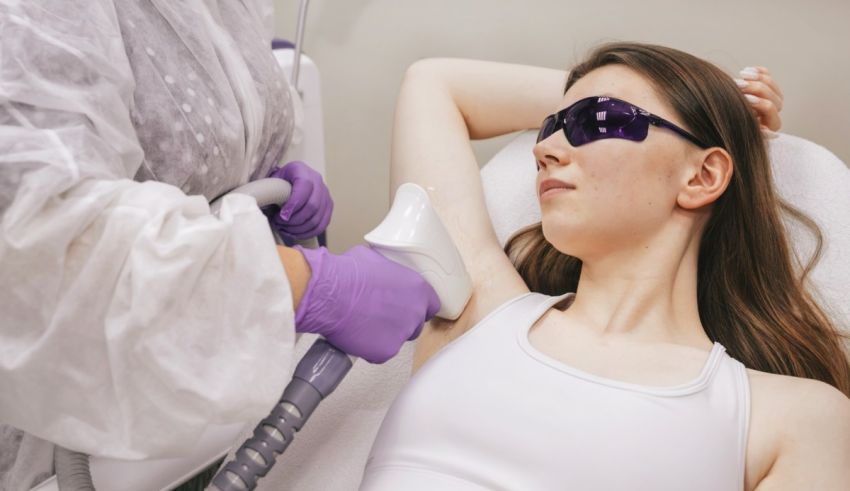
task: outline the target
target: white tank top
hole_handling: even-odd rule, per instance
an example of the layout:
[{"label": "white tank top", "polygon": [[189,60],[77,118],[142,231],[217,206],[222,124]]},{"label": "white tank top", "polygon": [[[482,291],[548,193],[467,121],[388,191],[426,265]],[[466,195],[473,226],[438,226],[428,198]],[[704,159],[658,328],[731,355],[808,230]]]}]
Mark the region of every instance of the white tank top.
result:
[{"label": "white tank top", "polygon": [[724,346],[715,343],[700,375],[694,381],[671,387],[651,387],[611,380],[577,370],[536,350],[527,339],[530,327],[553,305],[573,294],[552,297],[530,292],[506,303],[430,359],[407,384],[388,411],[374,443],[360,489],[370,491],[571,490],[731,491],[743,489],[745,455],[750,407],[750,393],[745,366],[726,354]]}]

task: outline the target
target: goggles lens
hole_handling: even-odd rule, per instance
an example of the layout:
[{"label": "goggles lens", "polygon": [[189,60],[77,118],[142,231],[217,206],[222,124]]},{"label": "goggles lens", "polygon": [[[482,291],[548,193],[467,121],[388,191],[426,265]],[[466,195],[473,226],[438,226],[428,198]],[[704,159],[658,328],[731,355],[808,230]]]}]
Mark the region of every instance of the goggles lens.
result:
[{"label": "goggles lens", "polygon": [[537,138],[538,143],[547,138],[557,131],[562,129],[569,143],[575,147],[599,140],[611,138],[624,139],[632,141],[642,141],[647,139],[649,124],[665,127],[703,148],[709,148],[694,136],[670,122],[652,114],[628,102],[616,98],[595,96],[580,100],[568,107],[544,119]]}]

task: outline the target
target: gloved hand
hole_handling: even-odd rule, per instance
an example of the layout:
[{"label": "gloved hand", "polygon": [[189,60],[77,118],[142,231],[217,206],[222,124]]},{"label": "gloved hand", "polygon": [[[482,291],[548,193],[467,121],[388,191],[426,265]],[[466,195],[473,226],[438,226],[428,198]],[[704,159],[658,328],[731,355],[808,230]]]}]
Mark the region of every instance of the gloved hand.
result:
[{"label": "gloved hand", "polygon": [[292,191],[290,197],[282,207],[274,206],[263,207],[263,211],[269,219],[272,227],[280,236],[291,241],[305,239],[318,236],[326,229],[331,219],[333,204],[329,191],[320,174],[301,161],[293,161],[279,168],[273,168],[267,176],[287,180],[292,186]]},{"label": "gloved hand", "polygon": [[405,341],[417,338],[425,321],[433,317],[440,308],[440,301],[432,287],[416,272],[385,258],[368,247],[357,246],[340,255],[330,254],[325,248],[307,249],[295,246],[304,256],[312,271],[306,290],[296,312],[295,327],[297,332],[318,333],[342,351],[374,363],[382,363],[396,355]]}]

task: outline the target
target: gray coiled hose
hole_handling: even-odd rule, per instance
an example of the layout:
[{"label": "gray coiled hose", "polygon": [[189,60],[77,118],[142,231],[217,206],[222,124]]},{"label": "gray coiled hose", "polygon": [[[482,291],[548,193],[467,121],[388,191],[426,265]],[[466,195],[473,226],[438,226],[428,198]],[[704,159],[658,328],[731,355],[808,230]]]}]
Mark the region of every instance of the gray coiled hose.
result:
[{"label": "gray coiled hose", "polygon": [[57,445],[54,450],[54,466],[56,474],[57,483],[60,491],[95,491],[89,467],[89,456],[83,453],[72,451],[64,448]]},{"label": "gray coiled hose", "polygon": [[255,428],[252,436],[243,443],[235,453],[234,458],[226,463],[214,477],[206,491],[247,491],[255,489],[258,480],[266,475],[275,463],[277,456],[284,453],[294,438],[294,434],[301,429],[321,401],[333,392],[352,367],[352,358],[323,339],[317,339],[296,367],[292,381],[286,387],[283,394],[269,416],[263,419]]},{"label": "gray coiled hose", "polygon": [[[56,480],[60,491],[95,491],[91,474],[89,458],[86,454],[66,449],[57,445],[54,450],[54,466],[56,474]],[[247,183],[225,194],[237,193],[253,196],[257,201],[259,207],[282,204],[289,198],[291,191],[291,186],[287,181],[276,178],[267,178]],[[223,195],[211,202],[210,208],[212,213],[217,215],[221,206]],[[316,247],[316,240],[312,239],[305,245]]]}]

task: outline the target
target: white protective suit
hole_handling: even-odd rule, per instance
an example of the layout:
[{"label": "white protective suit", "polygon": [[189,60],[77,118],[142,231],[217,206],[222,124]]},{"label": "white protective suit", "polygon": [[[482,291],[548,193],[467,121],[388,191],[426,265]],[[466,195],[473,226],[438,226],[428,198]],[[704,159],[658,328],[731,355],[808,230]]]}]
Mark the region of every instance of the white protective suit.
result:
[{"label": "white protective suit", "polygon": [[[218,218],[209,213],[208,200],[238,185],[263,176],[280,160],[293,134],[293,100],[287,83],[270,53],[271,0],[0,0],[0,323],[0,422],[35,436],[89,454],[129,459],[178,456],[192,446],[207,424],[258,420],[274,405],[291,374],[294,337],[291,292],[265,217],[250,196],[228,196]],[[7,426],[0,433],[14,443],[21,436]]]}]

